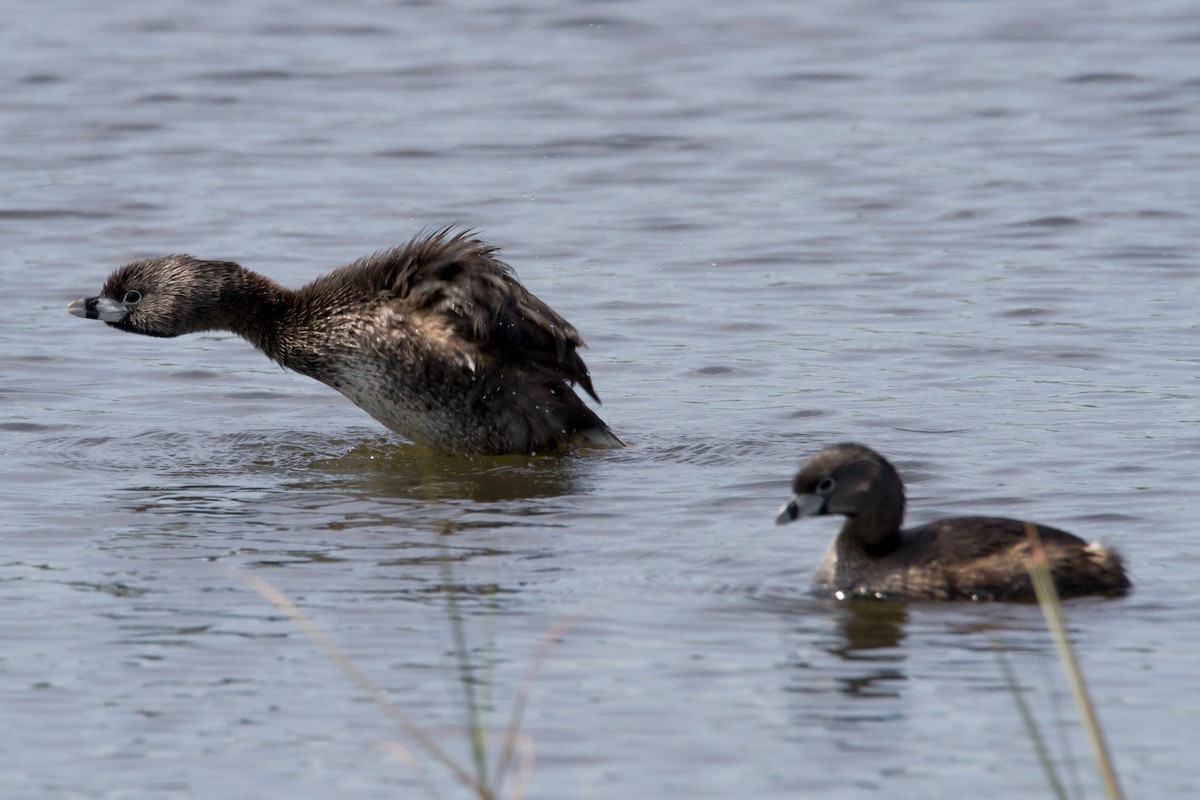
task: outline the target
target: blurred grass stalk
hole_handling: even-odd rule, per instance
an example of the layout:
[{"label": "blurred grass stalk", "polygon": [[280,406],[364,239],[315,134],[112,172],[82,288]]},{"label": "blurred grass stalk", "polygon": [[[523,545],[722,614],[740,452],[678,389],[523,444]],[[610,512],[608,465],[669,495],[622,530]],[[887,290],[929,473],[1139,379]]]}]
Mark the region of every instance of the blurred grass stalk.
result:
[{"label": "blurred grass stalk", "polygon": [[[1027,531],[1031,544],[1031,556],[1028,566],[1036,596],[1048,629],[1054,642],[1069,685],[1082,718],[1096,764],[1104,784],[1107,797],[1111,800],[1123,800],[1123,794],[1120,788],[1101,726],[1068,635],[1059,597],[1053,581],[1048,562],[1035,526],[1027,524]],[[1042,749],[1038,751],[1056,793],[1061,790],[1061,785]],[[1028,709],[1020,698],[1017,707],[1023,708],[1022,717],[1026,717]],[[1042,740],[1034,726],[1035,746]],[[1032,716],[1028,716],[1027,725],[1032,725]]]},{"label": "blurred grass stalk", "polygon": [[[477,677],[477,669],[490,670],[491,656],[486,654],[481,668],[472,663],[463,614],[458,603],[458,587],[454,580],[451,556],[444,550],[442,562],[443,590],[447,596],[447,606],[460,682],[463,688],[466,726],[470,736],[475,775],[474,789],[481,799],[493,798],[499,793],[516,763],[518,767],[516,782],[508,796],[514,800],[522,798],[532,773],[534,747],[532,738],[521,731],[524,712],[533,690],[537,672],[553,645],[560,640],[582,615],[576,613],[559,619],[543,636],[528,663],[518,688],[502,738],[502,748],[493,773],[489,780],[487,765],[488,724],[485,711],[490,705],[489,691],[492,681]],[[494,621],[495,609],[492,605],[485,645],[489,655],[494,643],[490,622]],[[438,538],[443,547],[450,530],[448,523],[443,525]]]},{"label": "blurred grass stalk", "polygon": [[[268,582],[256,576],[243,576],[248,584],[304,631],[351,680],[424,751],[439,763],[480,800],[496,800],[514,767],[516,771],[508,797],[514,800],[523,798],[532,774],[534,746],[532,738],[520,730],[523,714],[531,694],[538,669],[552,647],[579,618],[578,614],[562,618],[543,636],[527,666],[514,700],[508,724],[502,735],[502,751],[490,780],[487,772],[485,745],[489,736],[481,709],[461,618],[456,604],[451,606],[451,616],[461,680],[465,686],[468,724],[475,776],[459,765],[436,742],[387,697],[386,693],[365,675],[351,659],[280,591]],[[440,796],[416,755],[402,744],[392,741],[382,741],[378,745],[413,770],[433,797]],[[453,583],[447,587],[453,597]]]},{"label": "blurred grass stalk", "polygon": [[1006,685],[1013,697],[1023,724],[1030,737],[1036,754],[1054,795],[1059,800],[1069,800],[1069,796],[1055,768],[1053,760],[1030,707],[1026,700],[1011,663],[1000,646],[999,642],[994,640],[993,645]]}]

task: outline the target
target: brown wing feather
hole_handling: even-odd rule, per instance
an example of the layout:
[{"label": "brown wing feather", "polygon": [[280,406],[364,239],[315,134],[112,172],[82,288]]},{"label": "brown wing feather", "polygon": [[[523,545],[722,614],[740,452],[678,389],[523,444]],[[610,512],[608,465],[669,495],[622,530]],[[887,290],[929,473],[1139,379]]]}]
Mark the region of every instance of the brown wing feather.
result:
[{"label": "brown wing feather", "polygon": [[[934,540],[926,550],[945,563],[967,563],[1012,550],[1028,541],[1028,523],[1008,518],[990,517],[958,517],[936,521],[905,532],[908,539],[929,538]],[[1043,525],[1034,525],[1044,546],[1051,547],[1086,547],[1086,542],[1070,533]]]},{"label": "brown wing feather", "polygon": [[415,237],[411,242],[355,262],[320,279],[321,283],[353,281],[357,286],[401,300],[408,315],[433,314],[447,322],[458,335],[504,363],[536,366],[557,377],[578,384],[598,401],[587,368],[576,349],[585,345],[575,328],[517,281],[510,266],[495,257],[496,249],[474,237],[473,231],[445,228]]},{"label": "brown wing feather", "polygon": [[[949,584],[940,591],[951,597],[1033,599],[1034,593],[1026,564],[1032,553],[1028,532],[1029,523],[1005,518],[969,517],[942,520],[906,532],[906,539],[931,541],[916,549],[924,554],[923,562],[940,565]],[[1122,594],[1131,586],[1120,557],[1115,551],[1087,543],[1073,534],[1043,525],[1035,525],[1059,593],[1063,598],[1095,593]]]}]

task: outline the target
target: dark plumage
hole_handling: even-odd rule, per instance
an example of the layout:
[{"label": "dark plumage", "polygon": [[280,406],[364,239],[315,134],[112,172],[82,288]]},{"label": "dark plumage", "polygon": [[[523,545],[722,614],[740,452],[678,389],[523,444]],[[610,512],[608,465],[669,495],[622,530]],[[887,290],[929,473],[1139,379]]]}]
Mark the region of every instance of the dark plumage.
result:
[{"label": "dark plumage", "polygon": [[120,330],[160,337],[222,329],[238,334],[280,364],[332,386],[393,431],[439,451],[463,454],[529,453],[555,451],[574,444],[621,445],[620,441],[571,388],[576,383],[596,399],[588,370],[576,349],[585,345],[575,329],[516,280],[509,266],[495,257],[495,249],[464,232],[443,229],[343,266],[293,292],[233,262],[199,260],[185,254],[135,261],[113,271],[98,297],[75,301],[66,309],[76,316],[100,319]]},{"label": "dark plumage", "polygon": [[814,588],[840,596],[958,600],[1035,600],[1027,565],[1031,552],[1030,529],[1035,527],[1060,596],[1067,597],[1093,594],[1120,595],[1132,588],[1118,553],[1098,543],[1090,544],[1062,530],[1012,519],[985,517],[950,518],[901,531],[905,507],[904,487],[898,473],[884,457],[864,445],[847,443],[829,446],[811,456],[802,466],[793,483],[795,497],[778,512],[778,525],[806,516],[837,514],[847,517],[842,529],[831,543],[813,577]]}]

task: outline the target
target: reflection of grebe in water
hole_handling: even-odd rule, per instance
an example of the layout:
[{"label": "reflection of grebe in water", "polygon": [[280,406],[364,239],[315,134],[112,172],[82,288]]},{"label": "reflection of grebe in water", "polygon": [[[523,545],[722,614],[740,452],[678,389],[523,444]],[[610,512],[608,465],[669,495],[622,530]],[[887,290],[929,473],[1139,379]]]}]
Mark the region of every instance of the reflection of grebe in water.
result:
[{"label": "reflection of grebe in water", "polygon": [[908,656],[899,647],[905,636],[905,624],[908,620],[908,610],[904,604],[885,604],[858,600],[839,605],[836,612],[841,631],[841,637],[836,644],[825,649],[847,662],[852,662],[861,674],[837,678],[844,694],[860,697],[895,697],[901,694],[896,682],[908,680],[903,664]]}]

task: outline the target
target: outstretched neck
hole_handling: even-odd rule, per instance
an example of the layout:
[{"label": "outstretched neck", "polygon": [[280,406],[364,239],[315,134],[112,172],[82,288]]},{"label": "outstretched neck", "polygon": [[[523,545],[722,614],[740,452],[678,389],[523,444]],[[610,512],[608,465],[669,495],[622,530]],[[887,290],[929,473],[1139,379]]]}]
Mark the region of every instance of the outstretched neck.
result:
[{"label": "outstretched neck", "polygon": [[211,320],[211,329],[227,330],[241,336],[274,360],[281,361],[282,349],[281,343],[286,336],[285,326],[292,303],[292,292],[267,278],[232,262],[223,262],[219,274],[216,300]]},{"label": "outstretched neck", "polygon": [[336,314],[344,302],[339,298],[326,298],[316,304],[299,292],[282,287],[265,277],[235,264],[236,268],[224,277],[221,306],[225,309],[221,327],[239,335],[280,365],[326,382],[328,354],[333,345],[327,320]]},{"label": "outstretched neck", "polygon": [[[289,322],[293,317],[294,293],[266,278],[233,262],[189,260],[185,268],[167,274],[163,282],[172,288],[173,302],[153,319],[153,324],[138,325],[134,322],[118,326],[144,333],[171,336],[217,330],[228,331],[241,336],[272,359],[284,364]],[[149,311],[144,300],[139,311]]]}]

